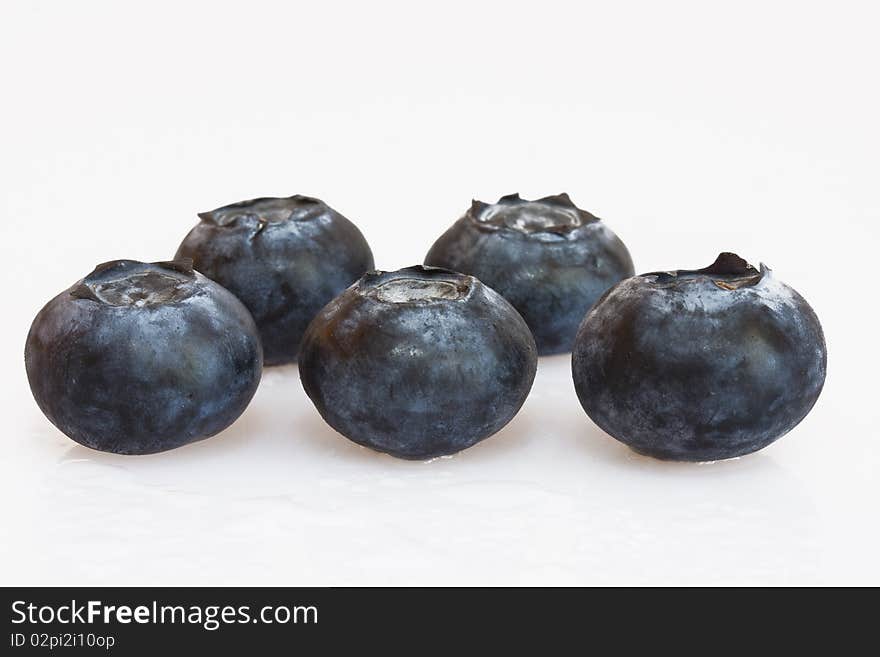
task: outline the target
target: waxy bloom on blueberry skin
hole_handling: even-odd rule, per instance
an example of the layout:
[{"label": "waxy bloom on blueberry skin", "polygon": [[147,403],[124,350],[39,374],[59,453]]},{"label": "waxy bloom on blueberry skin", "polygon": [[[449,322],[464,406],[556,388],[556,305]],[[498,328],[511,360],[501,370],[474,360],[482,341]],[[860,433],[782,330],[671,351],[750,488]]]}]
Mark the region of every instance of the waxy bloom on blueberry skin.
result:
[{"label": "waxy bloom on blueberry skin", "polygon": [[458,452],[496,433],[514,417],[527,397],[536,373],[537,355],[534,340],[525,322],[505,299],[473,277],[436,268],[417,266],[393,272],[370,272],[326,306],[311,323],[302,342],[298,367],[304,388],[323,418],[336,430],[356,443],[405,459],[426,459]]},{"label": "waxy bloom on blueberry skin", "polygon": [[579,325],[588,309],[609,287],[634,273],[632,259],[623,242],[597,217],[576,207],[566,193],[529,202],[515,194],[503,197],[495,205],[474,201],[469,211],[436,241],[425,258],[425,264],[447,268],[474,276],[506,298],[521,314],[534,334],[539,354],[546,355],[570,351]]},{"label": "waxy bloom on blueberry skin", "polygon": [[325,304],[374,266],[372,253],[364,237],[354,224],[318,199],[296,195],[288,198],[261,198],[237,203],[200,214],[201,223],[192,229],[180,245],[176,257],[192,258],[195,269],[233,292],[251,312],[260,332],[266,366],[295,362],[302,336],[309,322]]},{"label": "waxy bloom on blueberry skin", "polygon": [[762,265],[759,271],[734,254],[724,253],[709,268],[651,273],[629,278],[610,289],[586,316],[577,335],[572,362],[575,388],[585,411],[601,429],[637,451],[658,458],[687,461],[709,461],[741,456],[765,447],[795,427],[813,407],[824,385],[827,355],[822,329],[813,310],[798,293],[777,279]]},{"label": "waxy bloom on blueberry skin", "polygon": [[262,352],[257,329],[249,312],[233,294],[193,270],[190,260],[148,264],[124,259],[100,264],[92,273],[50,301],[35,317],[26,341],[25,358],[28,378],[35,400],[48,419],[71,439],[93,449],[122,454],[147,454],[175,448],[219,433],[242,414],[258,387],[262,369]]}]

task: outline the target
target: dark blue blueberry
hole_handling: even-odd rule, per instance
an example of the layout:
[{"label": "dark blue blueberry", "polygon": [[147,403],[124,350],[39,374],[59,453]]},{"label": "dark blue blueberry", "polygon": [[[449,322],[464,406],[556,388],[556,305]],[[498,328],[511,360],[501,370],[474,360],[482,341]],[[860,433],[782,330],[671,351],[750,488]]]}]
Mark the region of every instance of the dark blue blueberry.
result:
[{"label": "dark blue blueberry", "polygon": [[356,443],[405,459],[426,459],[458,452],[496,433],[514,417],[529,393],[536,371],[537,355],[533,338],[521,316],[499,295],[473,277],[434,268],[416,267],[390,272],[370,272],[326,306],[311,323],[301,345],[299,369],[303,386],[324,419],[335,429]]},{"label": "dark blue blueberry", "polygon": [[176,258],[192,258],[196,270],[232,291],[251,312],[260,332],[266,366],[295,362],[299,345],[307,325],[322,307],[374,266],[372,253],[364,237],[355,225],[318,199],[297,195],[289,198],[262,198],[238,203],[200,214],[201,223],[192,229],[179,247]]},{"label": "dark blue blueberry", "polygon": [[262,369],[262,353],[256,326],[246,308],[229,291],[194,271],[189,261],[146,264],[127,259],[100,264],[92,273],[50,301],[36,316],[26,341],[25,360],[30,386],[38,405],[52,423],[76,442],[97,450],[125,454],[146,454],[167,450],[214,435],[230,425],[243,412],[257,389]]},{"label": "dark blue blueberry", "polygon": [[637,451],[659,458],[688,461],[710,461],[740,456],[761,449],[791,430],[808,414],[822,390],[826,371],[826,349],[822,330],[814,311],[798,293],[772,276],[764,265],[759,271],[734,254],[724,253],[709,267],[700,270],[651,273],[627,279],[609,290],[590,311],[580,328],[573,353],[574,386],[586,412],[600,428]]},{"label": "dark blue blueberry", "polygon": [[495,205],[474,201],[469,211],[435,242],[425,258],[425,263],[472,275],[504,296],[521,314],[533,332],[540,356],[570,351],[579,325],[587,311],[606,289],[634,273],[632,260],[624,244],[600,219],[576,207],[566,193],[527,202],[515,194],[501,198]]}]

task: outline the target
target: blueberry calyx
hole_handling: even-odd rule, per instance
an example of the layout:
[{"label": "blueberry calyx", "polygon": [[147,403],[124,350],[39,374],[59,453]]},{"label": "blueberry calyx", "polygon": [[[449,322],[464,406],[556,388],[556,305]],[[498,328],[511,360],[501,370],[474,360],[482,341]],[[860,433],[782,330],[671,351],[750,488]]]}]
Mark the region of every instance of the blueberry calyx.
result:
[{"label": "blueberry calyx", "polygon": [[505,231],[509,233],[545,241],[555,241],[561,239],[575,239],[580,236],[579,229],[601,220],[597,217],[577,207],[566,193],[548,196],[534,200],[523,199],[516,193],[501,197],[496,204],[488,204],[474,199],[467,216],[479,229],[489,231]]},{"label": "blueberry calyx", "polygon": [[757,269],[739,256],[730,252],[722,252],[711,265],[700,269],[690,270],[679,270],[660,272],[654,272],[642,275],[648,277],[654,277],[654,282],[664,287],[675,286],[689,282],[710,280],[717,288],[728,291],[755,286],[770,274],[770,270],[763,264]]},{"label": "blueberry calyx", "polygon": [[736,254],[729,252],[722,252],[710,266],[697,270],[698,272],[713,275],[743,275],[756,273],[756,269],[744,259]]},{"label": "blueberry calyx", "polygon": [[99,264],[96,268],[69,292],[71,297],[114,306],[146,307],[177,302],[187,298],[195,292],[192,285],[196,276],[191,259],[184,258],[179,260],[150,263],[145,263],[133,260],[115,260]]},{"label": "blueberry calyx", "polygon": [[358,284],[358,291],[362,296],[371,298],[383,303],[404,304],[426,304],[465,300],[472,293],[474,278],[469,276],[441,268],[418,265],[391,272],[373,271],[365,275]]},{"label": "blueberry calyx", "polygon": [[194,277],[195,273],[192,259],[184,257],[174,260],[152,263],[160,267],[173,270],[191,277]]},{"label": "blueberry calyx", "polygon": [[278,224],[290,221],[304,221],[315,218],[325,213],[327,209],[324,203],[319,199],[298,194],[288,197],[262,197],[230,204],[207,212],[198,213],[198,217],[204,222],[219,227],[252,226],[259,234],[268,224]]}]

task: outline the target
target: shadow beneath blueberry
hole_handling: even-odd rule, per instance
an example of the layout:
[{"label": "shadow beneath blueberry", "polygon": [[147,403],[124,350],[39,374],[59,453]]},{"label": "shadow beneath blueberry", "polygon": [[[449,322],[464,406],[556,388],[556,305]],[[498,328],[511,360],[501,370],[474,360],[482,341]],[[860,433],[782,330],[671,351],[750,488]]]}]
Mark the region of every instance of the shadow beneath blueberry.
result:
[{"label": "shadow beneath blueberry", "polygon": [[269,422],[278,422],[278,408],[291,412],[275,430],[272,442],[283,442],[283,451],[291,453],[289,457],[262,439],[260,448],[272,451],[276,458],[313,457],[333,461],[358,464],[371,468],[388,466],[406,469],[451,462],[466,455],[469,460],[494,459],[511,454],[525,447],[533,436],[536,423],[530,418],[528,401],[518,414],[500,431],[456,455],[426,460],[409,460],[396,458],[360,445],[348,439],[328,425],[313,406],[301,386],[297,364],[266,368],[257,396],[248,411],[265,416],[275,415]]},{"label": "shadow beneath blueberry", "polygon": [[412,468],[425,465],[434,466],[466,458],[471,462],[481,459],[493,460],[513,453],[524,448],[531,438],[532,422],[524,413],[519,414],[507,425],[498,432],[463,451],[453,455],[423,460],[410,460],[398,458],[357,444],[336,431],[326,423],[313,408],[300,414],[293,429],[294,439],[302,444],[303,449],[309,449],[321,458],[340,459],[369,466]]},{"label": "shadow beneath blueberry", "polygon": [[597,459],[604,463],[629,470],[665,475],[670,474],[677,476],[717,476],[720,472],[729,473],[747,469],[752,472],[767,469],[776,469],[780,467],[762,451],[740,457],[712,462],[689,462],[664,460],[638,453],[623,443],[615,439],[601,429],[585,414],[581,413],[579,418],[576,414],[555,417],[551,419],[555,426],[555,430],[562,439],[566,450],[573,455],[581,454],[591,459]]},{"label": "shadow beneath blueberry", "polygon": [[528,404],[542,409],[540,429],[557,442],[558,452],[574,458],[580,454],[594,462],[606,464],[632,471],[651,472],[660,474],[675,473],[703,473],[733,472],[747,468],[751,470],[772,466],[772,459],[760,452],[738,458],[708,463],[665,461],[637,453],[599,428],[586,414],[577,398],[571,378],[570,365],[570,353],[539,358],[538,374]]},{"label": "shadow beneath blueberry", "polygon": [[482,460],[490,461],[515,455],[526,448],[535,436],[536,424],[524,407],[505,427],[498,432],[456,455],[473,463]]},{"label": "shadow beneath blueberry", "polygon": [[[250,447],[272,432],[273,415],[284,399],[302,393],[296,364],[271,367],[264,369],[260,384],[255,395],[242,415],[224,430],[210,437],[168,451],[144,455],[123,455],[93,450],[73,442],[59,459],[60,463],[86,460],[96,463],[126,467],[149,464],[166,463],[168,459],[174,459],[175,463],[185,463],[189,460],[201,461]],[[265,445],[261,443],[260,448],[265,450]]]},{"label": "shadow beneath blueberry", "polygon": [[88,461],[99,464],[124,467],[166,463],[171,459],[178,465],[190,461],[203,461],[208,457],[213,457],[248,446],[254,442],[254,437],[266,430],[266,422],[255,409],[249,408],[244,414],[224,430],[213,436],[170,450],[152,454],[134,455],[117,454],[95,450],[71,441],[71,445],[59,458],[59,464],[75,461]]},{"label": "shadow beneath blueberry", "polygon": [[[362,446],[348,439],[328,425],[314,408],[310,408],[299,414],[291,430],[293,440],[299,443],[304,450],[310,450],[320,458],[333,459],[343,459],[350,462],[360,463],[368,466],[383,465],[401,461],[390,456]],[[402,461],[406,465],[413,462]]]}]

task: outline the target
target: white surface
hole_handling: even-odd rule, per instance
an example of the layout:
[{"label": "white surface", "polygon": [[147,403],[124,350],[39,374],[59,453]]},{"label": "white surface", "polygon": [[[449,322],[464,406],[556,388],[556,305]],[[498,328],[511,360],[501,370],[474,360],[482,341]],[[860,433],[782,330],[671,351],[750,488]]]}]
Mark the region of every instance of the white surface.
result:
[{"label": "white surface", "polygon": [[[443,3],[430,10],[406,3],[245,3],[238,11],[222,3],[143,3],[140,9],[116,3],[4,2],[0,14],[0,54],[4,95],[0,110],[0,199],[4,288],[3,344],[0,578],[2,584],[440,584],[879,583],[876,252],[880,211],[877,3],[555,3]],[[722,249],[765,262],[812,303],[825,327],[830,363],[826,389],[812,413],[792,433],[758,455],[714,465],[672,465],[638,457],[597,430],[576,402],[566,357],[544,359],[525,409],[503,432],[463,454],[426,464],[402,462],[353,446],[324,425],[301,389],[295,368],[271,370],[245,416],[219,437],[163,455],[139,458],[97,454],[68,441],[41,416],[27,388],[22,355],[28,324],[45,301],[104,261],[117,258],[167,260],[201,211],[253,196],[301,193],[319,196],[360,225],[384,270],[419,262],[434,239],[477,198],[489,201],[516,190],[529,198],[567,190],[577,203],[604,218],[629,246],[639,271],[708,265]]]}]

